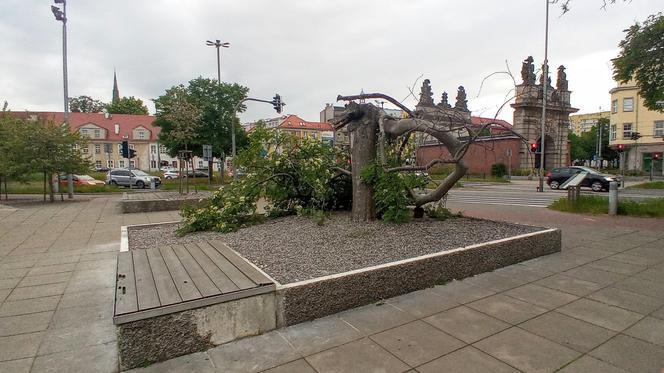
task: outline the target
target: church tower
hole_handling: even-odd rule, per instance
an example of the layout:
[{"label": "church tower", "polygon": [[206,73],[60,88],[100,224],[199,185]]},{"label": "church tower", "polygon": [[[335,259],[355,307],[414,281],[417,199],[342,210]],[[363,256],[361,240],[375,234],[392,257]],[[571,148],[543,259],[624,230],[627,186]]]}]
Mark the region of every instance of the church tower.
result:
[{"label": "church tower", "polygon": [[116,73],[114,69],[114,79],[112,97],[112,104],[116,104],[119,100],[120,99]]}]

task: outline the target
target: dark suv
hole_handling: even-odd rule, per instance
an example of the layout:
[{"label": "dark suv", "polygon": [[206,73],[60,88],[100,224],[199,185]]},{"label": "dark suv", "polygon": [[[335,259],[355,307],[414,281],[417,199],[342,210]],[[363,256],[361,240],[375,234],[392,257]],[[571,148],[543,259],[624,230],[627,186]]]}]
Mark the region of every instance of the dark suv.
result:
[{"label": "dark suv", "polygon": [[579,173],[584,172],[589,172],[579,185],[582,187],[590,187],[594,192],[608,191],[610,182],[615,180],[614,178],[608,175],[602,174],[596,170],[587,167],[577,166],[570,167],[555,168],[547,174],[547,184],[553,189],[559,189],[562,184],[570,178]]}]

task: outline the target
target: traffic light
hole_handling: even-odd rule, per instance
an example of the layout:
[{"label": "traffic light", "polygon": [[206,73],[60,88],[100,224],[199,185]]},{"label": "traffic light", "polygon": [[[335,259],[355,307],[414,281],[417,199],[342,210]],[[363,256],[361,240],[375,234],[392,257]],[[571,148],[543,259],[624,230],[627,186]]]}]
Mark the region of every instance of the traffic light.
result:
[{"label": "traffic light", "polygon": [[660,159],[661,155],[661,153],[653,153],[653,160],[658,161]]},{"label": "traffic light", "polygon": [[286,104],[282,103],[281,98],[279,94],[277,94],[273,97],[273,101],[272,101],[275,111],[280,114],[282,113],[282,107]]},{"label": "traffic light", "polygon": [[639,132],[632,132],[630,137],[632,141],[633,140],[637,140],[642,137]]},{"label": "traffic light", "polygon": [[130,159],[135,157],[136,155],[136,151],[133,149],[129,149],[128,157],[126,157]]},{"label": "traffic light", "polygon": [[623,144],[618,144],[617,147],[617,152],[622,153],[624,151],[625,147],[625,145]]},{"label": "traffic light", "polygon": [[531,143],[530,146],[530,151],[534,153],[537,152],[538,146],[538,144],[536,143]]},{"label": "traffic light", "polygon": [[129,144],[127,140],[123,140],[121,144],[121,154],[123,158],[129,158]]}]

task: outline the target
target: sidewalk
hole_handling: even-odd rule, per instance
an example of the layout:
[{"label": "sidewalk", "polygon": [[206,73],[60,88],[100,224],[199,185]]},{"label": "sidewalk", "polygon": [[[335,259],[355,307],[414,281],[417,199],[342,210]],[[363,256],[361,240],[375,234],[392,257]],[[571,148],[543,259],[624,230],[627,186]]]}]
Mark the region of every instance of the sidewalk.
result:
[{"label": "sidewalk", "polygon": [[[664,367],[664,233],[662,220],[571,215],[548,210],[503,206],[455,205],[468,215],[563,228],[563,252],[512,266],[475,277],[420,291],[310,322],[286,328],[132,371],[137,372],[470,372],[658,372]],[[175,212],[119,215],[115,197],[103,197],[80,203],[31,206],[14,210],[0,210],[0,363],[0,372],[113,372],[117,370],[116,332],[111,322],[114,272],[120,225],[175,220]]]}]

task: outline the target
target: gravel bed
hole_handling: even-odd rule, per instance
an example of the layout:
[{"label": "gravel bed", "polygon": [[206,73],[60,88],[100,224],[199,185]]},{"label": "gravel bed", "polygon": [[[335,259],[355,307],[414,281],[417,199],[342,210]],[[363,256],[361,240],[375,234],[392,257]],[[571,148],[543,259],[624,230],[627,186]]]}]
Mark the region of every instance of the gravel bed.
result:
[{"label": "gravel bed", "polygon": [[188,243],[209,240],[221,240],[282,284],[290,283],[386,263],[542,230],[543,228],[478,219],[458,218],[442,221],[423,219],[397,225],[378,222],[361,223],[351,222],[349,214],[335,214],[320,227],[313,218],[294,216],[281,218],[226,234],[215,232],[198,232],[179,238],[175,233],[177,224],[129,228],[129,248],[136,249],[165,245]]}]

